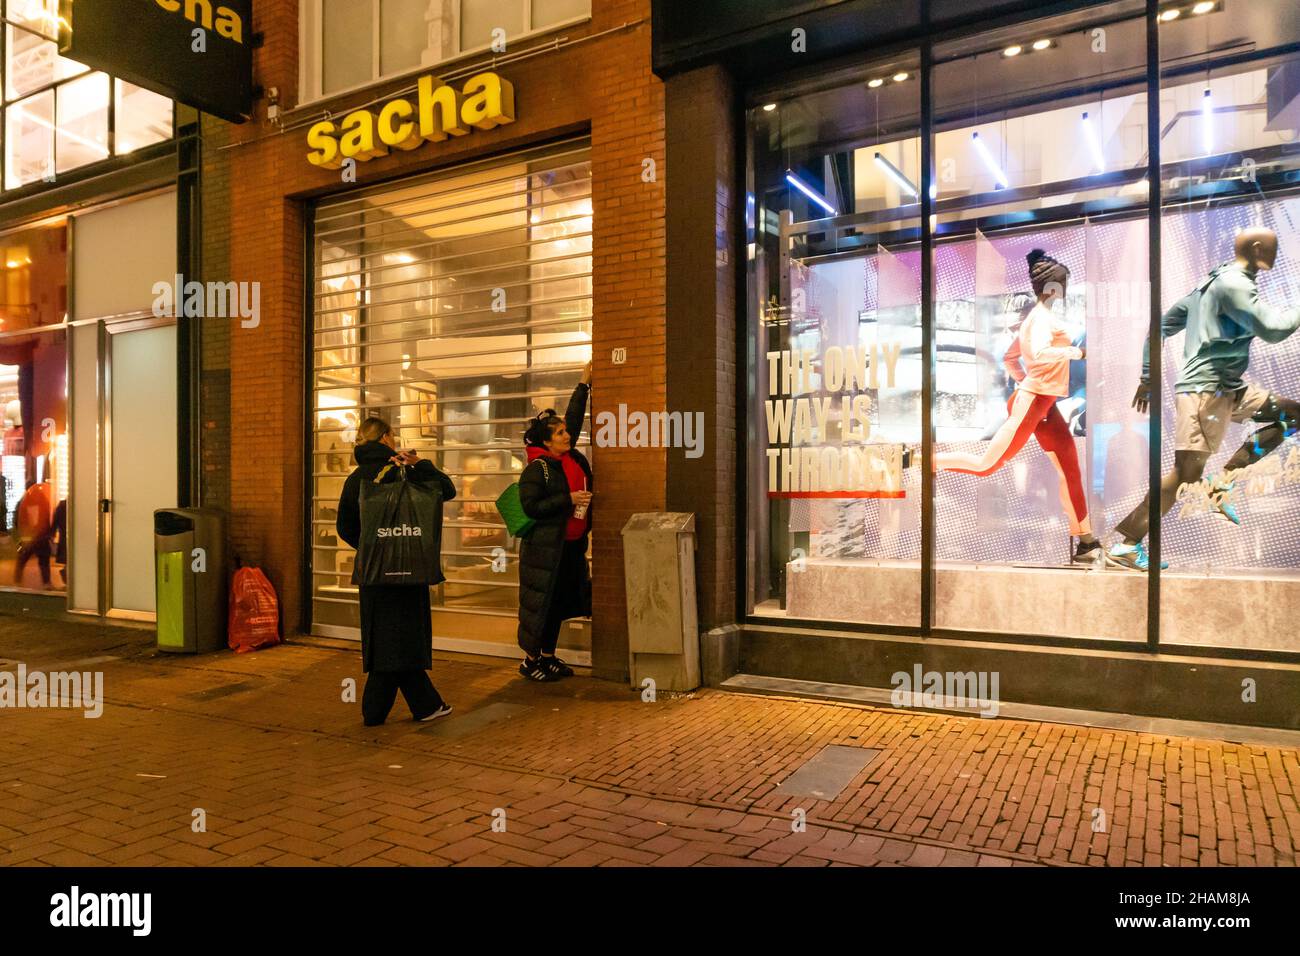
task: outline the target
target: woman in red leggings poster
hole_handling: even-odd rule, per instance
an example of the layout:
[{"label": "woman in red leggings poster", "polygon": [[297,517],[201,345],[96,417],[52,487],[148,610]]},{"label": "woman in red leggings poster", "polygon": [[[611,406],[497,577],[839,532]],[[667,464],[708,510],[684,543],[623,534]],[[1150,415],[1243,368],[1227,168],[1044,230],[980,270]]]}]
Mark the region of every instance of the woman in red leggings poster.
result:
[{"label": "woman in red leggings poster", "polygon": [[985,476],[992,474],[1014,457],[1033,436],[1060,475],[1060,498],[1073,535],[1080,539],[1072,559],[1080,563],[1095,563],[1101,553],[1099,543],[1091,531],[1086,496],[1074,441],[1069,426],[1057,407],[1057,401],[1069,394],[1069,362],[1085,358],[1085,349],[1073,345],[1069,335],[1050,307],[1054,299],[1063,298],[1070,270],[1042,250],[1034,248],[1027,257],[1031,283],[1037,301],[1020,326],[1019,333],[1008,350],[1003,362],[1018,385],[1008,401],[1008,418],[995,433],[981,455],[945,451],[934,455],[935,469]]}]

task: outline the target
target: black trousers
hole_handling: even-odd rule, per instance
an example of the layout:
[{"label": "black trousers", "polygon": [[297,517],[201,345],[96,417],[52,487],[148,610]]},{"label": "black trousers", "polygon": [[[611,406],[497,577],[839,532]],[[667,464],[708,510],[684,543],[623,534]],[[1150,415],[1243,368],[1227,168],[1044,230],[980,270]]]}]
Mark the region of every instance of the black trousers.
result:
[{"label": "black trousers", "polygon": [[362,713],[365,726],[376,726],[384,723],[395,702],[397,692],[400,690],[414,718],[418,720],[428,716],[443,705],[443,700],[424,669],[389,672],[373,671],[368,674],[362,697]]}]

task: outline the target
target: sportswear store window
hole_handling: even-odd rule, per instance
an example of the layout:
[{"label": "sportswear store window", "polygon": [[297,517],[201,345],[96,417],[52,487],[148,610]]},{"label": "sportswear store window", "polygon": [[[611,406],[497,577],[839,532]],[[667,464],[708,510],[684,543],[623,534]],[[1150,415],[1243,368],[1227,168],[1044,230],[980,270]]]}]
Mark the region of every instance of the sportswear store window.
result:
[{"label": "sportswear store window", "polygon": [[[1154,21],[1161,61],[1150,68],[1146,3],[1118,2],[994,30],[941,37],[874,61],[862,58],[750,91],[748,99],[749,465],[747,611],[757,619],[952,635],[1081,640],[1111,647],[1195,646],[1256,651],[1300,651],[1292,619],[1300,604],[1300,525],[1289,518],[1300,503],[1300,335],[1300,195],[1300,7],[1291,0],[1209,0],[1164,6]],[[1153,266],[1166,342],[1151,346]],[[1159,390],[1146,388],[1144,346],[1159,356]],[[1147,525],[1162,503],[1156,569]],[[1149,505],[1152,465],[1168,477]],[[1148,626],[1152,596],[1159,600],[1159,633]]]},{"label": "sportswear store window", "polygon": [[[320,203],[315,216],[311,503],[313,632],[341,637],[358,635],[358,597],[350,580],[354,551],[335,537],[336,506],[345,479],[354,465],[351,454],[359,421],[374,414],[394,424],[400,444],[431,460],[454,480],[459,494],[445,507],[441,561],[448,581],[432,589],[436,633],[447,650],[514,651],[518,599],[518,542],[507,534],[494,502],[526,465],[522,435],[528,419],[545,407],[563,409],[591,354],[592,218],[590,148],[584,140],[502,157],[408,179]],[[587,438],[577,444],[591,455]]]}]

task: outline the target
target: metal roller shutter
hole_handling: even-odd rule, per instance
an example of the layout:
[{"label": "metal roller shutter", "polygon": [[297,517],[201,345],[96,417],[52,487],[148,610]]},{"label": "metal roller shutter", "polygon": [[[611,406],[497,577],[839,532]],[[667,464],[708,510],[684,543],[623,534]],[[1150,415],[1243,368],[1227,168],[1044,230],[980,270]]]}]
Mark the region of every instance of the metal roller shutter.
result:
[{"label": "metal roller shutter", "polygon": [[561,410],[591,353],[592,228],[591,169],[586,141],[509,155],[357,192],[318,204],[314,218],[311,522],[313,628],[318,634],[356,635],[359,621],[356,589],[349,583],[354,551],[335,537],[337,500],[351,466],[356,426],[370,414],[393,423],[403,448],[415,449],[452,477],[459,496],[445,508],[442,563],[448,581],[433,591],[435,609],[513,617],[517,608],[517,542],[507,536],[493,502],[526,465],[521,435],[527,419],[546,406]]}]

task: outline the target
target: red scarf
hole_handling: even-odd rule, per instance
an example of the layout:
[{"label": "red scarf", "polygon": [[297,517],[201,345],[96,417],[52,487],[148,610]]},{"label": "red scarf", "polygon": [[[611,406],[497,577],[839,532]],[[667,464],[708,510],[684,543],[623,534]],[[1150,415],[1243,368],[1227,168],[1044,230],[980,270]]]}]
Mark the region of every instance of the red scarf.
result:
[{"label": "red scarf", "polygon": [[[561,464],[571,492],[587,490],[586,474],[579,463],[567,452],[557,459],[544,448],[529,446],[526,449],[529,462],[544,457],[551,461],[558,460]],[[590,526],[590,505],[586,514],[580,519],[574,517],[571,510],[566,524],[565,541],[576,541],[586,534]]]}]

